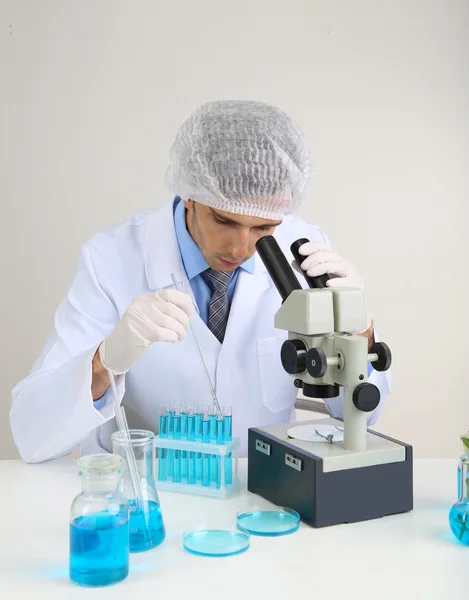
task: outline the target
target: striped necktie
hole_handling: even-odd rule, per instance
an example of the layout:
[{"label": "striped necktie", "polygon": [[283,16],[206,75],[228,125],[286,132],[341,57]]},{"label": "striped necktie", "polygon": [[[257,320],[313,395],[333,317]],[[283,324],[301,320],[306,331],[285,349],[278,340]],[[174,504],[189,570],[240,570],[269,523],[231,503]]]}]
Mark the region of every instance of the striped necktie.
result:
[{"label": "striped necktie", "polygon": [[204,271],[213,290],[213,294],[210,302],[208,324],[209,328],[222,344],[226,329],[229,312],[228,286],[233,273],[229,272],[217,271],[210,268]]}]

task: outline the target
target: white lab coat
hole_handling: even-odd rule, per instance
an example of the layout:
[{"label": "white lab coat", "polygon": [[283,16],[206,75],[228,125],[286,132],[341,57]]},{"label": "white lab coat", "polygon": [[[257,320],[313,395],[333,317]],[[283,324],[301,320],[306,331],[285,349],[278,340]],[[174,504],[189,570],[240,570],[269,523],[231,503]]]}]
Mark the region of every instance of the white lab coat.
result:
[{"label": "white lab coat", "polygon": [[[77,444],[81,444],[81,453],[112,451],[110,436],[115,429],[113,405],[109,390],[99,404],[93,403],[91,392],[92,359],[100,343],[113,328],[135,296],[154,290],[173,287],[171,272],[183,283],[182,290],[192,295],[191,287],[184,271],[174,229],[172,201],[159,210],[136,213],[124,222],[102,231],[83,246],[75,278],[55,315],[54,330],[30,374],[15,387],[12,393],[11,426],[14,438],[22,458],[28,462],[40,462],[70,453]],[[233,435],[241,439],[240,456],[247,455],[247,428],[294,420],[294,404],[297,392],[292,379],[283,369],[280,360],[280,348],[288,332],[274,329],[274,316],[281,304],[281,297],[257,254],[254,274],[240,270],[224,341],[221,345],[197,314],[190,319],[205,358],[220,404],[232,406],[233,413]],[[210,404],[211,395],[193,338],[190,334],[180,343],[156,343],[128,373],[117,378],[118,393],[127,408],[140,417],[147,427],[157,432],[159,406],[170,403]],[[297,217],[288,216],[276,230],[275,237],[289,260],[293,259],[288,247],[296,239],[306,237],[312,241],[329,242],[323,231]],[[390,372],[380,373],[373,371],[369,380],[380,388],[381,402],[377,409],[368,415],[368,424],[375,423],[390,390]],[[332,416],[343,416],[343,394],[325,403]]]}]

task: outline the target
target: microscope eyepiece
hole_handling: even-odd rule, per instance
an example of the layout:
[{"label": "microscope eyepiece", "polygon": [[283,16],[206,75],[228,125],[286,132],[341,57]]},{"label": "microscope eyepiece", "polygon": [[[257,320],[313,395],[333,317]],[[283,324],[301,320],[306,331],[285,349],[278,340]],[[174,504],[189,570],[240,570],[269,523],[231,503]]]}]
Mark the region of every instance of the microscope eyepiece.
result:
[{"label": "microscope eyepiece", "polygon": [[[310,288],[325,288],[327,282],[331,277],[326,274],[314,277],[309,276],[306,272],[302,272]],[[290,249],[299,267],[305,258],[299,252],[299,248],[304,244],[309,242],[309,240],[305,238],[301,238],[292,243]]]},{"label": "microscope eyepiece", "polygon": [[256,249],[284,302],[293,290],[303,289],[276,240],[273,236],[266,236],[259,239],[256,245]]}]

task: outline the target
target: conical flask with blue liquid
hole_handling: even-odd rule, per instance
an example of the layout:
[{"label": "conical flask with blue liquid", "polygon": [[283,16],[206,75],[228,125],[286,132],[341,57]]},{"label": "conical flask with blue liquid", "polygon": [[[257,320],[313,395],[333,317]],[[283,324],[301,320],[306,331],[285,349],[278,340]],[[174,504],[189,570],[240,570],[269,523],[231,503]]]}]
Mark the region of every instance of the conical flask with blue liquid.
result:
[{"label": "conical flask with blue liquid", "polygon": [[130,552],[134,553],[149,550],[159,545],[164,541],[166,534],[159,499],[156,488],[154,474],[154,433],[148,430],[130,429],[128,434],[118,431],[112,435],[113,453],[124,458],[129,456],[128,444],[132,449],[139,480],[139,494],[136,496],[129,466],[126,461],[119,487],[120,491],[127,497],[130,508]]}]

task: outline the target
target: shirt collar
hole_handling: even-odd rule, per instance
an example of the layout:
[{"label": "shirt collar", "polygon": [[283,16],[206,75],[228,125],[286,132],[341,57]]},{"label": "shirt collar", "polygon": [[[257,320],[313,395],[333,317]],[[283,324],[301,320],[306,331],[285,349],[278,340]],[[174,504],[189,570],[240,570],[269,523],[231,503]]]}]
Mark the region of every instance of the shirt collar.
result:
[{"label": "shirt collar", "polygon": [[[178,196],[174,201],[174,220],[176,235],[185,271],[189,281],[209,268],[209,266],[204,257],[200,249],[191,236],[187,229],[186,224],[185,205]],[[255,255],[238,267],[252,274],[255,268]]]}]

